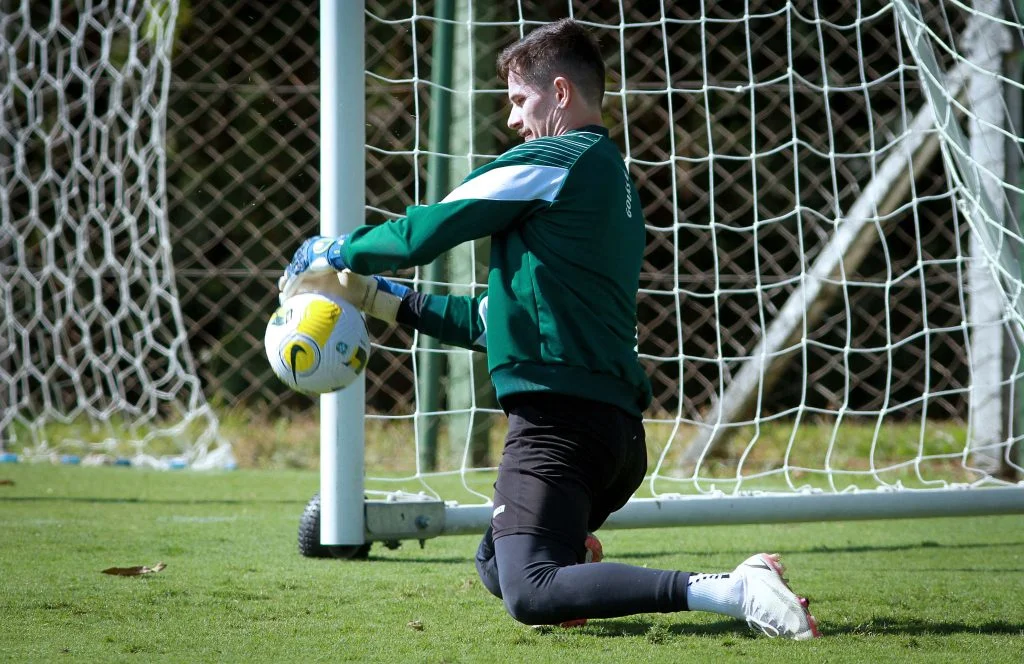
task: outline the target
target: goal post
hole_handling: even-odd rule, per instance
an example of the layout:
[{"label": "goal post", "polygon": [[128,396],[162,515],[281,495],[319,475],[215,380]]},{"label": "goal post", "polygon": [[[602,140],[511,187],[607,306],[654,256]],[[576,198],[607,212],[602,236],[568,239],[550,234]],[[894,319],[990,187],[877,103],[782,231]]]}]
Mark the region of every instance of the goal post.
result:
[{"label": "goal post", "polygon": [[[320,230],[323,235],[338,236],[362,224],[365,205],[365,143],[364,0],[350,0],[345,2],[320,2],[321,94],[320,154],[321,174],[320,201]],[[325,545],[357,546],[365,543],[364,496],[364,450],[365,374],[343,391],[320,396],[320,453],[321,543]]]}]

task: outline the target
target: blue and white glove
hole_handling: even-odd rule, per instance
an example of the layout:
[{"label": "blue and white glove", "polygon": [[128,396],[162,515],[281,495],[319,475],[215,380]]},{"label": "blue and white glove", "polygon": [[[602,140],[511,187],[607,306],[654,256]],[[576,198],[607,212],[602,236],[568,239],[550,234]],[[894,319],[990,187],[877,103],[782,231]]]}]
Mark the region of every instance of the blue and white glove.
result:
[{"label": "blue and white glove", "polygon": [[278,283],[282,301],[290,296],[298,290],[299,282],[305,278],[330,272],[340,272],[348,267],[342,255],[342,248],[348,238],[347,234],[336,237],[314,236],[305,240],[295,252],[291,262],[287,267],[284,274],[279,278]]},{"label": "blue and white glove", "polygon": [[357,274],[345,269],[338,277],[340,288],[340,296],[355,306],[367,315],[389,323],[395,323],[399,307],[404,297],[412,290],[399,283],[380,276],[369,277]]}]

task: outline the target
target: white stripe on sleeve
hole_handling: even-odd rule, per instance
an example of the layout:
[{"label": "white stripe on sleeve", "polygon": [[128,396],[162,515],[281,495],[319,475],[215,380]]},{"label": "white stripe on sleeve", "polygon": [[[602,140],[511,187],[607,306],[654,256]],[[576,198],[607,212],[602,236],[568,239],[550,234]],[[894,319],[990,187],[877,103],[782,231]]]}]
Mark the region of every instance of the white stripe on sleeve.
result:
[{"label": "white stripe on sleeve", "polygon": [[521,201],[536,200],[553,201],[568,174],[568,169],[560,167],[521,164],[494,168],[462,184],[443,199],[442,203],[470,199]]},{"label": "white stripe on sleeve", "polygon": [[487,348],[487,320],[488,296],[485,295],[481,300],[478,307],[478,313],[482,321],[484,330],[480,336],[472,343],[477,346],[483,348]]}]

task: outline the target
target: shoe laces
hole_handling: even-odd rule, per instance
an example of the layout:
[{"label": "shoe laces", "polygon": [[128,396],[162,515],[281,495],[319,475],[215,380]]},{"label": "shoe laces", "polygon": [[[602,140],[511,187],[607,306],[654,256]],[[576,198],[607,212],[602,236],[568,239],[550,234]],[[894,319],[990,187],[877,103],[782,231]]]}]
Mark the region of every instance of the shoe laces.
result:
[{"label": "shoe laces", "polygon": [[749,627],[759,630],[770,638],[775,638],[780,636],[781,632],[777,627],[768,622],[756,617],[747,617],[746,621]]}]

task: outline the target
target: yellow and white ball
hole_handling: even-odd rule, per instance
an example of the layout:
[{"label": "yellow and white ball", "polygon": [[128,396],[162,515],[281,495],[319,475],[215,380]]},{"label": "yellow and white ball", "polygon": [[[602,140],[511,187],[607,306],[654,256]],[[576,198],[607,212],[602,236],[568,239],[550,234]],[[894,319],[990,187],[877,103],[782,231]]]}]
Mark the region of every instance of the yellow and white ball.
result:
[{"label": "yellow and white ball", "polygon": [[276,376],[294,390],[309,394],[323,394],[343,389],[355,381],[365,368],[370,352],[370,345],[366,326],[361,314],[355,307],[339,297],[318,292],[306,292],[290,297],[276,310],[268,324],[265,337],[265,348],[272,368]]}]

